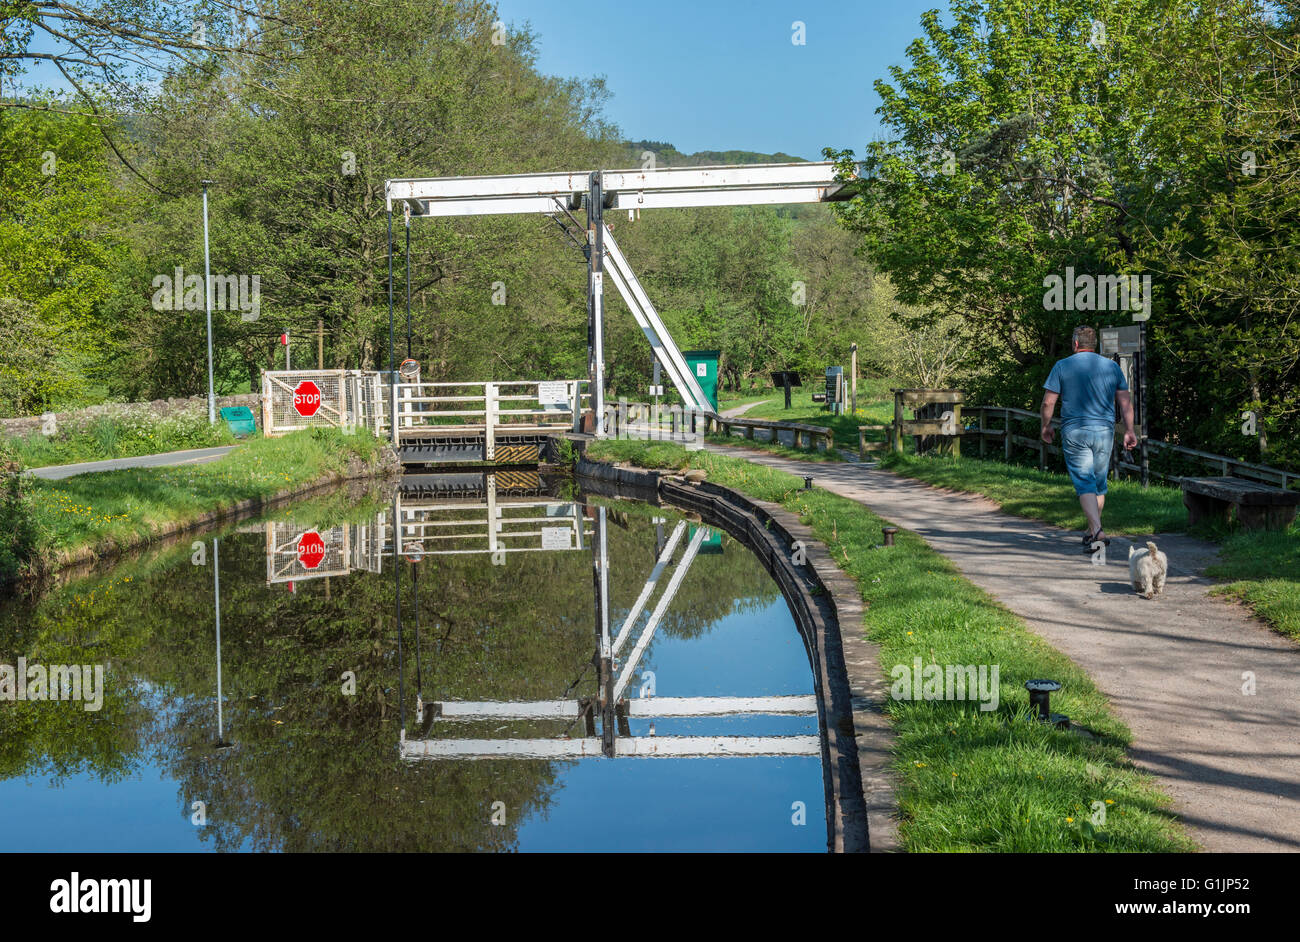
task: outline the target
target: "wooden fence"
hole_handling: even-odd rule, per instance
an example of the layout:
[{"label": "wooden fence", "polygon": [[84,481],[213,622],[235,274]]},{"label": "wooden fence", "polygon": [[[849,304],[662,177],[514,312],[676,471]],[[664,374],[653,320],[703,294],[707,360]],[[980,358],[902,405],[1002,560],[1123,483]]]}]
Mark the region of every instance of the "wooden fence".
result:
[{"label": "wooden fence", "polygon": [[[1038,453],[1039,469],[1046,469],[1047,454],[1061,455],[1059,444],[1060,418],[1054,418],[1052,423],[1057,432],[1056,443],[1050,445],[1042,441],[1038,434],[1041,419],[1038,412],[999,406],[967,407],[965,418],[970,419],[975,413],[976,425],[963,427],[961,433],[964,438],[977,438],[980,457],[985,457],[990,442],[1001,447],[1004,460],[1010,461],[1016,448],[1024,448]],[[1207,469],[1224,476],[1234,476],[1287,489],[1300,480],[1300,473],[1249,462],[1148,438],[1149,476],[1177,484],[1185,477],[1200,476],[1196,473],[1182,474],[1175,473],[1175,464],[1194,464],[1203,475]],[[1141,474],[1141,465],[1124,459],[1120,447],[1122,429],[1117,428],[1112,468]],[[1017,422],[1031,424],[1032,434],[1022,434],[1015,426]],[[1000,427],[994,427],[990,422],[1000,422]]]}]

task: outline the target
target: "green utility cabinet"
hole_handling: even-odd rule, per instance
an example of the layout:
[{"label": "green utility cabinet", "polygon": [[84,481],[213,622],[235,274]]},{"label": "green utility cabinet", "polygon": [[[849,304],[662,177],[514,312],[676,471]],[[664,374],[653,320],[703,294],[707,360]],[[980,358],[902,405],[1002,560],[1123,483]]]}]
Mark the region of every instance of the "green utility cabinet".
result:
[{"label": "green utility cabinet", "polygon": [[[707,534],[706,538],[702,540],[697,553],[705,555],[718,555],[723,554],[722,531],[715,527],[703,527]],[[692,524],[689,528],[689,537],[693,539],[700,527]]]},{"label": "green utility cabinet", "polygon": [[715,411],[718,409],[717,398],[719,350],[697,350],[693,351],[684,351],[683,355],[691,372]]},{"label": "green utility cabinet", "polygon": [[237,437],[243,437],[254,434],[256,430],[255,420],[252,411],[246,407],[221,407],[220,412],[221,416],[228,424],[233,434]]}]

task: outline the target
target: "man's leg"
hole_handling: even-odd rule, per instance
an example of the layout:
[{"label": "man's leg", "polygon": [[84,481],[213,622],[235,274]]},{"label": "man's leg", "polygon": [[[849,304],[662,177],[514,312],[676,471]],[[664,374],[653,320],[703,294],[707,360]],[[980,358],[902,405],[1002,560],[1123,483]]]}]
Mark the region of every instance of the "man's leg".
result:
[{"label": "man's leg", "polygon": [[1101,530],[1101,496],[1094,493],[1079,493],[1078,498],[1089,525],[1088,535],[1094,535]]},{"label": "man's leg", "polygon": [[1095,492],[1094,496],[1097,507],[1097,519],[1093,533],[1097,534],[1102,530],[1101,515],[1104,508],[1106,494],[1108,489],[1108,478],[1110,463],[1110,455],[1113,442],[1113,432],[1108,429],[1103,431],[1095,432],[1093,440],[1095,484]]}]

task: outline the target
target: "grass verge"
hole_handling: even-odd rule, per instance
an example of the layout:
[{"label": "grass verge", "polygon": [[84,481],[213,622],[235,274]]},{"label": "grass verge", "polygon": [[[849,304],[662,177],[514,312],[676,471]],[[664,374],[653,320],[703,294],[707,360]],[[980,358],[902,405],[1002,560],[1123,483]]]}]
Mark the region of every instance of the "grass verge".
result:
[{"label": "grass verge", "polygon": [[[860,425],[892,423],[893,409],[892,400],[876,399],[872,387],[860,386],[857,413],[834,414],[825,410],[824,404],[812,402],[812,387],[806,387],[793,391],[791,409],[785,410],[783,394],[780,390],[769,400],[746,411],[743,417],[781,420],[832,428],[836,445],[857,451],[858,445],[858,429]],[[885,440],[885,433],[873,433],[867,440]]]},{"label": "grass verge", "polygon": [[210,425],[205,412],[193,409],[160,417],[146,410],[124,408],[63,426],[48,435],[37,432],[8,439],[6,450],[28,468],[96,461],[234,444],[236,440],[224,420]]},{"label": "grass verge", "polygon": [[[867,605],[864,626],[867,637],[880,645],[882,668],[911,667],[916,657],[925,665],[998,665],[998,708],[983,712],[975,702],[891,699],[886,706],[897,735],[895,766],[899,776],[900,837],[908,851],[1064,852],[1069,851],[1163,852],[1193,849],[1152,778],[1137,771],[1126,757],[1131,735],[1084,672],[1028,630],[1024,623],[967,580],[917,536],[901,530],[894,548],[882,549],[882,520],[857,503],[817,488],[804,492],[800,478],[736,458],[656,443],[597,442],[588,449],[589,458],[652,468],[701,468],[715,482],[796,512],[856,582]],[[1094,739],[1027,720],[1025,680],[1049,676],[1065,685],[1053,698],[1053,707],[1097,734]]]},{"label": "grass verge", "polygon": [[254,499],[266,500],[334,478],[339,480],[364,468],[378,469],[384,444],[365,432],[348,435],[332,429],[313,429],[274,439],[255,439],[212,463],[175,467],[131,469],[80,475],[55,481],[23,479],[21,498],[36,538],[19,553],[18,570],[10,578],[35,577],[88,549],[95,554],[140,543],[170,525],[183,525]]},{"label": "grass verge", "polygon": [[839,462],[844,460],[836,450],[817,450],[797,449],[772,441],[764,441],[744,439],[734,435],[709,434],[705,439],[708,443],[740,449],[756,449],[784,457],[816,463]]},{"label": "grass verge", "polygon": [[1288,530],[1271,532],[1238,532],[1227,537],[1220,552],[1220,561],[1209,567],[1206,574],[1213,578],[1229,580],[1227,584],[1214,588],[1213,593],[1232,597],[1250,606],[1256,615],[1281,632],[1300,641],[1300,523],[1293,523]]},{"label": "grass verge", "polygon": [[[1082,531],[1086,526],[1086,520],[1067,477],[1063,474],[983,459],[912,455],[887,452],[880,457],[881,466],[897,473],[941,487],[985,496],[1013,515],[1041,520],[1060,527]],[[1144,490],[1136,481],[1120,480],[1110,484],[1105,506],[1105,520],[1108,532],[1134,534],[1184,531],[1188,527],[1180,489],[1154,485]]]}]

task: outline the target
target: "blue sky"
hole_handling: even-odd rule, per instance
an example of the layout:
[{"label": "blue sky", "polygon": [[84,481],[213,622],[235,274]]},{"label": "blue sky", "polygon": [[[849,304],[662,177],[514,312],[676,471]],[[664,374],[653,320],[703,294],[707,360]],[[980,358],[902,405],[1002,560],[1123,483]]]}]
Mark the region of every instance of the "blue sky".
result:
[{"label": "blue sky", "polygon": [[[568,77],[604,76],[611,95],[605,114],[629,139],[667,141],[683,152],[739,149],[820,159],[822,147],[851,148],[860,153],[867,140],[883,135],[874,112],[880,101],[871,86],[876,78],[888,77],[889,66],[905,64],[905,47],[921,33],[920,14],[928,8],[947,9],[947,0],[617,0],[585,9],[566,0],[496,0],[501,20],[515,27],[530,24],[538,39],[538,66],[544,73]],[[64,86],[51,68],[32,68],[24,83]],[[795,21],[804,23],[804,45],[792,43]]]},{"label": "blue sky", "polygon": [[[515,27],[529,22],[539,37],[539,69],[548,74],[583,77],[604,75],[612,96],[605,113],[629,139],[667,141],[682,151],[741,149],[819,159],[822,147],[848,147],[860,152],[867,141],[882,134],[874,112],[880,102],[871,85],[893,65],[904,65],[906,45],[921,34],[920,13],[931,8],[947,9],[946,0],[840,0],[664,0],[604,3],[585,9],[562,0],[497,0],[501,20]],[[805,23],[806,46],[792,44],[793,22]],[[588,41],[592,21],[599,25],[599,42]]]}]

